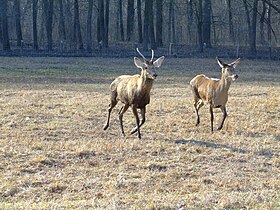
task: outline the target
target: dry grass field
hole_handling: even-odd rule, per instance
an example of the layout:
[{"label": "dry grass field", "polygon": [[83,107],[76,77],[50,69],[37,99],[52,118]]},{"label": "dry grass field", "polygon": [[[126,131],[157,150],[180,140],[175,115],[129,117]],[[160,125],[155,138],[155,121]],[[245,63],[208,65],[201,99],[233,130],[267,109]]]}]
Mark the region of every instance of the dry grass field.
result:
[{"label": "dry grass field", "polygon": [[[215,59],[166,59],[158,73],[159,75],[152,90],[151,103],[147,107],[147,122],[141,129],[142,141],[137,140],[137,134],[120,137],[118,117],[119,104],[112,113],[110,128],[106,131],[101,130],[106,120],[109,97],[109,85],[117,75],[138,73],[131,59],[71,58],[14,58],[0,57],[0,209],[181,209],[280,209],[280,61],[264,61],[242,60],[238,68],[239,78],[230,88],[228,107],[228,117],[222,130],[210,134],[210,114],[206,106],[201,109],[201,123],[199,127],[195,127],[195,117],[189,85],[190,78],[202,72],[211,77],[217,77],[221,74]],[[130,109],[123,117],[126,133],[136,124]],[[221,115],[220,110],[215,110],[215,126]],[[221,59],[228,63],[233,59]]]}]

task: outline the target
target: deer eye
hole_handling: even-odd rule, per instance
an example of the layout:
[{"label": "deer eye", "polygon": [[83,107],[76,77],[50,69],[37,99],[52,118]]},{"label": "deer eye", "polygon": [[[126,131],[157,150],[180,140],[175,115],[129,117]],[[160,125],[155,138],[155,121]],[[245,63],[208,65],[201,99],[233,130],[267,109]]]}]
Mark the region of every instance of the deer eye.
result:
[{"label": "deer eye", "polygon": [[149,68],[145,67],[143,68],[146,70]]}]

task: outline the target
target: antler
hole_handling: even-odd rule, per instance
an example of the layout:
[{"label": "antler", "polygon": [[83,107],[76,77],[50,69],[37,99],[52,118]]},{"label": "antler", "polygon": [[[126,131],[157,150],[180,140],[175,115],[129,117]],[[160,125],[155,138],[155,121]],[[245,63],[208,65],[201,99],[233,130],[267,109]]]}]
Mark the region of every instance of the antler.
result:
[{"label": "antler", "polygon": [[152,56],[150,62],[152,62],[154,57],[154,50],[152,48]]},{"label": "antler", "polygon": [[144,60],[146,60],[145,56],[140,52],[138,48],[136,48],[137,51]]}]

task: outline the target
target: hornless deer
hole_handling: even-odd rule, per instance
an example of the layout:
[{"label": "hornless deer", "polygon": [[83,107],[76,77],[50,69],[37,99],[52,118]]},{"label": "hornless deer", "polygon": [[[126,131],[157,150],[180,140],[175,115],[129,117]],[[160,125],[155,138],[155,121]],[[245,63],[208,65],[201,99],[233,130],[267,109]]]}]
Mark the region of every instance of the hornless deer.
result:
[{"label": "hornless deer", "polygon": [[[143,62],[138,58],[134,56],[134,62],[137,68],[141,68],[141,75],[137,74],[132,76],[124,75],[117,78],[112,82],[110,86],[111,94],[111,101],[109,105],[107,121],[103,129],[106,130],[109,126],[110,115],[112,110],[120,100],[124,104],[119,113],[119,117],[121,133],[124,135],[123,122],[123,115],[131,105],[134,116],[135,116],[136,120],[136,127],[132,129],[130,133],[132,134],[138,131],[138,138],[141,139],[140,128],[143,125],[145,121],[146,106],[150,101],[150,93],[152,86],[153,82],[157,76],[155,69],[160,67],[165,57],[163,56],[154,61],[153,60],[154,56],[154,52],[152,49],[152,56],[150,60],[147,60],[137,47],[137,51],[141,56],[144,60]],[[141,110],[142,121],[140,122],[137,111],[137,108]]]},{"label": "hornless deer", "polygon": [[218,131],[222,129],[224,122],[227,116],[226,105],[228,98],[228,91],[231,84],[231,81],[235,81],[239,76],[235,73],[235,67],[240,63],[240,58],[233,62],[229,64],[223,63],[220,59],[216,58],[218,63],[222,70],[222,74],[220,79],[213,78],[209,78],[202,74],[195,77],[190,81],[193,97],[194,102],[194,106],[196,113],[197,117],[197,121],[196,126],[200,123],[199,113],[198,112],[201,107],[206,103],[210,105],[211,123],[211,130],[213,134],[213,123],[214,117],[213,112],[213,108],[220,108],[223,113],[223,117],[218,127]]}]

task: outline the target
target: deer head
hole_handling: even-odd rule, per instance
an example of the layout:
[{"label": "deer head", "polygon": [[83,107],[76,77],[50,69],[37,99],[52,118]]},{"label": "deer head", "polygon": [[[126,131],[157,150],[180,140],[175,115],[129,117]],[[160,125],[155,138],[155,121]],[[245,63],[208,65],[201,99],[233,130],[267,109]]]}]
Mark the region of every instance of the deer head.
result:
[{"label": "deer head", "polygon": [[140,52],[138,48],[136,48],[137,51],[144,60],[144,61],[136,57],[134,57],[134,62],[137,68],[140,68],[142,72],[147,78],[151,79],[155,79],[157,76],[156,69],[160,67],[165,57],[163,56],[154,61],[153,60],[154,56],[154,52],[152,49],[152,56],[150,60],[146,59],[144,55]]},{"label": "deer head", "polygon": [[222,69],[222,74],[228,78],[231,78],[234,82],[238,77],[239,76],[235,73],[235,69],[238,64],[239,64],[240,60],[240,58],[239,58],[235,61],[229,64],[226,64],[221,61],[217,56],[216,58],[219,65]]}]

